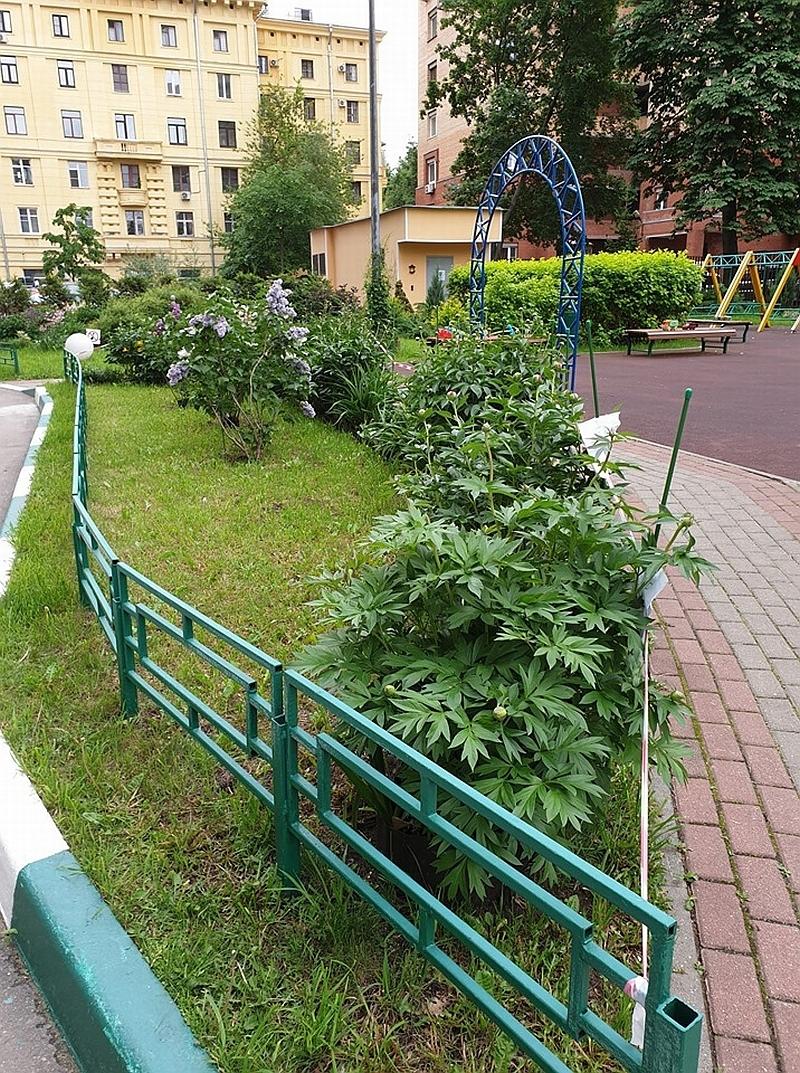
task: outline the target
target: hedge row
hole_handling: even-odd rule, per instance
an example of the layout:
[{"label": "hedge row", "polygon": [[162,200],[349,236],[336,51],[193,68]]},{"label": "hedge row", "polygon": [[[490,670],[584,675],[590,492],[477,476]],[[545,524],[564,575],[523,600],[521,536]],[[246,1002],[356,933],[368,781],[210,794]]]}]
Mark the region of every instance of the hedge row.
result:
[{"label": "hedge row", "polygon": [[[647,252],[604,253],[587,256],[585,261],[582,321],[590,317],[599,332],[616,339],[625,328],[656,326],[665,319],[684,318],[700,298],[702,269],[684,255],[665,251]],[[485,302],[487,325],[494,330],[502,330],[509,325],[519,328],[541,325],[548,328],[555,323],[559,291],[561,259],[554,257],[549,259],[511,262],[497,261],[487,264]],[[469,306],[469,265],[455,267],[449,277],[449,294]]]}]

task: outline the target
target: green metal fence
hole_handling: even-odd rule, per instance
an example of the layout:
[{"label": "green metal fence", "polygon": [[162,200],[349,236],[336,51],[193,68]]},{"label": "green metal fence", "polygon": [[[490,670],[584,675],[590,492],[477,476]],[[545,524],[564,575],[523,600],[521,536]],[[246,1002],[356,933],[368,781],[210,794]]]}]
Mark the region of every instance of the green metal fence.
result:
[{"label": "green metal fence", "polygon": [[[590,1037],[616,1059],[621,1069],[651,1073],[697,1073],[702,1016],[670,993],[676,921],[469,786],[355,710],[119,560],[89,513],[86,450],[87,410],[80,362],[65,354],[65,374],[77,387],[73,450],[73,536],[81,599],[95,614],[116,655],[122,711],[133,716],[142,695],[168,715],[273,813],[277,862],[288,886],[299,877],[302,848],[321,860],[388,921],[408,942],[510,1037],[521,1051],[549,1073],[570,1073],[568,1068],[532,1031],[441,946],[457,939],[468,954],[501,978],[536,1011],[575,1039]],[[482,867],[492,878],[562,928],[570,954],[568,1001],[563,1003],[470,924],[390,859],[338,812],[332,788],[335,770],[370,789],[439,839]],[[622,989],[636,974],[593,940],[593,923],[528,876],[487,849],[440,813],[443,800],[454,801],[516,839],[523,847],[650,930],[652,946],[644,1044],[641,1052],[590,1009],[592,973]],[[190,652],[206,667],[226,677],[241,694],[241,730],[165,667],[171,646]],[[347,744],[357,738],[392,761],[383,767],[410,771],[419,790],[415,796]],[[345,733],[309,732],[298,717],[303,706],[326,712],[329,725]],[[384,877],[381,890],[347,862],[345,852]],[[268,775],[263,781],[244,766],[248,757],[265,761]],[[400,892],[397,906],[385,895],[386,888]]]}]

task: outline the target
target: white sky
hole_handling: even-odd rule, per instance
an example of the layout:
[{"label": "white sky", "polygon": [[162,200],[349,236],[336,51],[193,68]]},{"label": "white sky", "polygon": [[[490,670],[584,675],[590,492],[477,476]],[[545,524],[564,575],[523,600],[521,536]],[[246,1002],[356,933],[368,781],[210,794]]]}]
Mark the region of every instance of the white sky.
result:
[{"label": "white sky", "polygon": [[[420,0],[375,0],[377,29],[386,32],[378,51],[379,91],[382,95],[381,122],[381,137],[384,144],[387,164],[395,165],[403,153],[409,141],[417,139],[417,54],[417,14]],[[313,21],[363,27],[368,26],[368,0],[302,0],[302,6],[311,6]],[[293,16],[294,8],[300,5],[300,0],[271,0],[268,7],[270,13],[277,17]]]}]

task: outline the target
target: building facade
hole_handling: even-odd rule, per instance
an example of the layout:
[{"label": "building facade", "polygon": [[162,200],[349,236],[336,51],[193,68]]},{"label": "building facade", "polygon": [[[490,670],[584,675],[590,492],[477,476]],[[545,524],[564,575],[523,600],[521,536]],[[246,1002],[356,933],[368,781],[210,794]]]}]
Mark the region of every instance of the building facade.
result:
[{"label": "building facade", "polygon": [[[0,0],[0,271],[6,279],[23,274],[29,281],[41,275],[43,239],[56,210],[72,202],[86,208],[107,249],[106,271],[117,276],[128,258],[163,256],[182,274],[214,271],[222,261],[220,234],[234,225],[226,206],[243,175],[247,134],[263,79],[278,78],[283,86],[305,85],[309,61],[315,72],[308,98],[320,97],[318,118],[333,123],[359,152],[353,175],[368,197],[367,138],[368,125],[366,31],[321,27],[305,20],[302,8],[296,20],[260,18],[260,0],[95,0],[83,5],[76,0]],[[328,82],[328,61],[334,68]]]}]

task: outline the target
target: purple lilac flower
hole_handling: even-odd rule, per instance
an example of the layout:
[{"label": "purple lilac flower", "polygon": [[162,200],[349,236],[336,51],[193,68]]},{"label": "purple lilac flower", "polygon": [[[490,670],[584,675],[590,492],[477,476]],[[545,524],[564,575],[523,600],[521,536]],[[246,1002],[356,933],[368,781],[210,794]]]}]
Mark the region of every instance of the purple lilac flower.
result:
[{"label": "purple lilac flower", "polygon": [[171,299],[170,309],[170,313],[176,320],[180,318],[182,312],[181,307],[173,295]]},{"label": "purple lilac flower", "polygon": [[174,387],[189,375],[189,362],[185,359],[174,363],[168,368],[167,379],[169,386]]},{"label": "purple lilac flower", "polygon": [[165,321],[160,317],[156,322],[154,326],[154,330],[157,335],[161,335],[165,333],[166,327]]},{"label": "purple lilac flower", "polygon": [[291,290],[284,288],[282,279],[275,279],[271,285],[266,296],[266,301],[268,309],[273,313],[279,316],[290,320],[296,316],[296,312],[289,302],[288,299],[292,292]]},{"label": "purple lilac flower", "polygon": [[214,329],[219,338],[222,339],[230,330],[230,326],[224,316],[220,316],[217,320]]},{"label": "purple lilac flower", "polygon": [[306,417],[311,418],[316,418],[316,413],[313,407],[307,400],[300,401],[299,407],[301,411]]},{"label": "purple lilac flower", "polygon": [[310,377],[311,371],[309,364],[304,360],[296,357],[292,362],[292,368],[299,374]]},{"label": "purple lilac flower", "polygon": [[288,339],[299,344],[303,343],[307,340],[310,330],[304,327],[294,326],[289,328],[286,334]]}]

